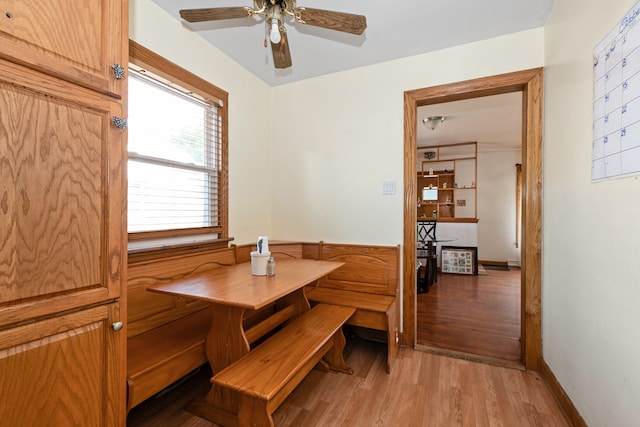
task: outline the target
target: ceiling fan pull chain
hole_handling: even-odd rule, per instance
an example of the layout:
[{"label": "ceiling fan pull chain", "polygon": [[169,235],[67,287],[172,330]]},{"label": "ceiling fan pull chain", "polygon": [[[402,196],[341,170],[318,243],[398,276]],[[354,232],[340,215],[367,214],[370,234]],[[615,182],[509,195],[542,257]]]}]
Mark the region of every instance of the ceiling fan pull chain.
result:
[{"label": "ceiling fan pull chain", "polygon": [[265,27],[264,44],[264,48],[267,48],[268,44],[267,43],[268,31],[269,25],[269,21],[267,18],[265,21]]}]

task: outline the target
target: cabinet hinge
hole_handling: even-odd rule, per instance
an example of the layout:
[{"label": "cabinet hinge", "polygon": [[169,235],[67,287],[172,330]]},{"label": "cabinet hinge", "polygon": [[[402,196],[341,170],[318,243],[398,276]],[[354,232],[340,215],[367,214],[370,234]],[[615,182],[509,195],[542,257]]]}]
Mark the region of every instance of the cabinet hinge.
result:
[{"label": "cabinet hinge", "polygon": [[126,118],[122,118],[115,116],[112,117],[112,118],[114,126],[120,129],[125,129],[128,125],[127,119]]},{"label": "cabinet hinge", "polygon": [[114,64],[110,67],[112,67],[114,74],[114,75],[116,79],[121,79],[125,77],[125,72],[123,67],[119,64]]}]

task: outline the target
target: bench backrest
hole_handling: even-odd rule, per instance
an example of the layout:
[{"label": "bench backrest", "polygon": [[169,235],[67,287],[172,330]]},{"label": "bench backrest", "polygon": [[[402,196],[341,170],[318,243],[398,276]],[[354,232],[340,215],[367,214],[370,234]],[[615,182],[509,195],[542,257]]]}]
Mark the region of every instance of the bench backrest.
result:
[{"label": "bench backrest", "polygon": [[[320,243],[294,242],[279,242],[269,242],[269,249],[272,255],[276,260],[281,259],[299,258],[310,259],[319,259],[319,253]],[[245,245],[234,245],[236,252],[236,257],[237,263],[250,262],[250,252],[256,250],[256,244],[247,244]]]},{"label": "bench backrest", "polygon": [[[158,259],[130,263],[128,267],[127,289],[128,337],[133,337],[208,307],[207,303],[153,293],[146,290],[148,286],[187,277],[204,271],[250,261],[250,252],[255,249],[255,245],[233,245],[228,248]],[[318,286],[394,296],[398,294],[400,246],[379,246],[324,243],[284,242],[270,242],[270,250],[276,259],[295,258],[321,259],[345,262],[344,266],[318,281]]]},{"label": "bench backrest", "polygon": [[221,249],[153,260],[130,263],[128,267],[127,292],[128,339],[208,307],[207,303],[153,293],[146,290],[149,286],[191,276],[201,272],[236,264],[235,252],[234,248]]},{"label": "bench backrest", "polygon": [[376,294],[396,296],[398,292],[399,274],[400,246],[379,246],[320,243],[320,256],[322,260],[344,262],[345,265],[319,280],[317,286]]}]

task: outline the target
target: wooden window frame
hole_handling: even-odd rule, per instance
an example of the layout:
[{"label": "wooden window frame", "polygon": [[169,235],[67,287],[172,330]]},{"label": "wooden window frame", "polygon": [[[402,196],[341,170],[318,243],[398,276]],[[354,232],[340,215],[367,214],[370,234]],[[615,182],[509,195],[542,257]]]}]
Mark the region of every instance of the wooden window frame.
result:
[{"label": "wooden window frame", "polygon": [[[219,188],[218,201],[219,205],[218,220],[218,225],[214,227],[168,230],[128,233],[129,241],[161,239],[217,233],[218,238],[213,241],[217,246],[221,241],[227,242],[229,240],[228,221],[228,93],[203,79],[178,66],[130,39],[129,44],[130,62],[180,86],[206,99],[210,99],[219,103],[218,113],[221,121],[221,166],[219,180]],[[172,246],[169,239],[167,243],[163,243],[162,247]]]}]

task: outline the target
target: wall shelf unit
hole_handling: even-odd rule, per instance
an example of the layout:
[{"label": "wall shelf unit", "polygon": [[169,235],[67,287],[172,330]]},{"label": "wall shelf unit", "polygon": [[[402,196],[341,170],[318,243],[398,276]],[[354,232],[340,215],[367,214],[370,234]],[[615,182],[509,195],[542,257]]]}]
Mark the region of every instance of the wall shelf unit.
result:
[{"label": "wall shelf unit", "polygon": [[454,190],[454,180],[455,176],[454,171],[433,171],[431,175],[418,174],[418,185],[420,201],[418,208],[418,218],[423,219],[429,217],[455,217]]},{"label": "wall shelf unit", "polygon": [[417,205],[417,219],[431,218],[454,219],[477,219],[477,142],[464,143],[423,147],[418,147],[419,150],[425,150],[425,159],[419,159],[417,179],[418,198]]}]

